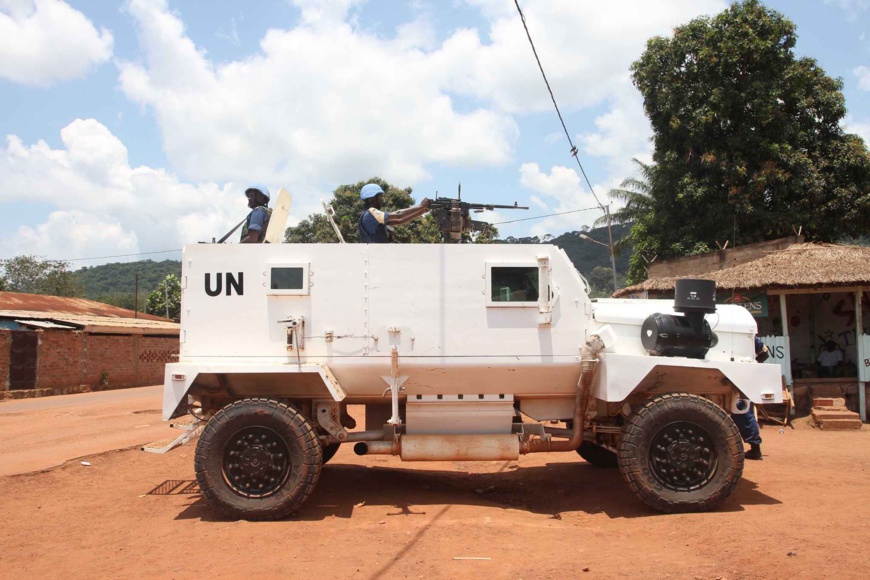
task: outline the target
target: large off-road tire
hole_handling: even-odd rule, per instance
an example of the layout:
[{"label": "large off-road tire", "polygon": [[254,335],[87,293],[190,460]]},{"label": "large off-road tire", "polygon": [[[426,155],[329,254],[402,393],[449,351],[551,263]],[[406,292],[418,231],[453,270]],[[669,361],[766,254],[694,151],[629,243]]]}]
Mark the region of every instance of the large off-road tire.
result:
[{"label": "large off-road tire", "polygon": [[618,468],[618,463],[617,454],[604,447],[588,441],[583,441],[576,452],[587,462],[598,468]]},{"label": "large off-road tire", "polygon": [[742,440],[734,423],[726,412],[705,398],[685,393],[659,395],[647,402],[631,416],[624,426],[618,450],[618,461],[621,474],[632,490],[643,502],[657,510],[669,513],[707,511],[717,506],[730,495],[742,475],[744,461]]},{"label": "large off-road tire", "polygon": [[195,459],[196,477],[203,495],[212,506],[232,517],[251,520],[271,520],[286,517],[299,508],[309,496],[318,480],[322,465],[322,450],[315,431],[307,419],[294,409],[282,403],[267,399],[246,399],[233,403],[222,409],[208,422],[198,442]]},{"label": "large off-road tire", "polygon": [[340,443],[333,443],[335,444],[324,445],[322,448],[322,464],[328,463],[336,454],[340,447]]}]

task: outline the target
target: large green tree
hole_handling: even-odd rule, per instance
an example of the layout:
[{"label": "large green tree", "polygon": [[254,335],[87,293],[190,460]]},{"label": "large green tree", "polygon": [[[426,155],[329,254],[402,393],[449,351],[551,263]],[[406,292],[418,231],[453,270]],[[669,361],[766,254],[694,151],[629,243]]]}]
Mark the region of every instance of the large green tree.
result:
[{"label": "large green tree", "polygon": [[170,318],[178,320],[180,316],[181,296],[180,279],[173,274],[168,274],[148,296],[146,302],[146,313]]},{"label": "large green tree", "polygon": [[[376,177],[368,180],[338,187],[329,203],[335,211],[334,219],[340,230],[345,241],[349,243],[359,242],[358,229],[358,221],[364,210],[364,205],[360,198],[360,191],[366,183],[377,183],[384,191],[384,209],[389,212],[410,207],[415,203],[411,188],[399,188],[388,183],[382,179]],[[285,241],[289,243],[335,243],[339,241],[323,212],[314,214],[285,231]],[[393,227],[392,242],[397,243],[438,243],[443,241],[435,220],[428,214],[405,225]],[[477,232],[470,236],[466,235],[465,240],[480,243],[490,243],[498,237],[498,230],[493,226],[482,232]]]},{"label": "large green tree", "polygon": [[643,97],[645,111],[653,127],[655,168],[648,177],[652,204],[638,215],[633,227],[635,250],[630,279],[642,278],[641,256],[666,258],[705,251],[728,239],[734,245],[791,235],[794,227],[802,226],[809,239],[831,241],[843,235],[861,235],[870,223],[870,159],[865,143],[857,136],[843,133],[840,124],[846,112],[841,81],[827,76],[813,59],[795,57],[796,26],[785,17],[754,0],[736,3],[717,16],[700,18],[676,29],[672,38],[651,38],[644,53],[632,66],[632,78]]},{"label": "large green tree", "polygon": [[45,259],[41,257],[32,255],[23,255],[0,261],[0,276],[2,288],[7,291],[68,297],[79,297],[83,295],[83,290],[76,277],[69,269],[69,262]]}]

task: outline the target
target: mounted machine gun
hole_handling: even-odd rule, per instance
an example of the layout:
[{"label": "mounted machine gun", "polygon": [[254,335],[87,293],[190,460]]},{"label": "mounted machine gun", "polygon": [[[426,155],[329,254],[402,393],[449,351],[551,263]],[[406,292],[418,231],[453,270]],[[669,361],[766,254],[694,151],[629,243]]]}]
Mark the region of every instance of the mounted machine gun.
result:
[{"label": "mounted machine gun", "polygon": [[429,210],[437,222],[445,243],[454,242],[461,243],[463,233],[474,231],[482,231],[491,224],[470,219],[469,215],[471,211],[479,213],[485,210],[506,209],[529,209],[525,206],[518,206],[516,202],[512,205],[503,205],[468,202],[461,201],[461,183],[458,190],[458,198],[437,197],[430,201]]}]

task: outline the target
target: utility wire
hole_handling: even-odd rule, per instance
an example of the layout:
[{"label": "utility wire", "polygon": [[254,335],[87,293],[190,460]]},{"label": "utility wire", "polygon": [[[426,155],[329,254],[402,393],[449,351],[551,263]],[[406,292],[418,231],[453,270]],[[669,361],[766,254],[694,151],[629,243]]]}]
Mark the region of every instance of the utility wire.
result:
[{"label": "utility wire", "polygon": [[181,251],[181,249],[175,249],[171,250],[167,250],[137,253],[117,255],[104,256],[84,258],[67,259],[59,260],[60,261],[69,262],[93,260],[100,259],[104,259],[126,257],[140,256],[147,255],[168,253],[177,252]]},{"label": "utility wire", "polygon": [[586,182],[593,196],[598,204],[599,208],[604,209],[603,205],[598,198],[586,174],[578,155],[578,149],[573,143],[556,101],[555,97],[545,73],[528,28],[525,17],[519,4],[519,0],[515,0],[515,4],[523,24],[524,28],[543,78],[568,141],[571,148],[570,152],[575,159]]},{"label": "utility wire", "polygon": [[597,207],[586,208],[555,213],[519,219],[500,222],[490,223],[490,226],[507,224],[526,221],[540,219],[549,217],[569,214],[586,211],[596,210],[600,209],[598,205]]}]

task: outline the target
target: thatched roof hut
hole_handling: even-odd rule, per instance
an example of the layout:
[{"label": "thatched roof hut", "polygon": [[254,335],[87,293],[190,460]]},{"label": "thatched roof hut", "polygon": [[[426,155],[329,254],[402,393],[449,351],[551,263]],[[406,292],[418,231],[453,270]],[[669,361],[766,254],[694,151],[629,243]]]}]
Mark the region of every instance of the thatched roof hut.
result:
[{"label": "thatched roof hut", "polygon": [[[787,289],[827,287],[825,288],[864,286],[870,286],[870,248],[850,245],[802,243],[774,252],[753,261],[724,269],[685,277],[710,279],[715,281],[718,289],[724,290]],[[619,297],[641,292],[660,293],[672,292],[678,277],[650,278],[639,284],[621,289],[613,295]]]}]

